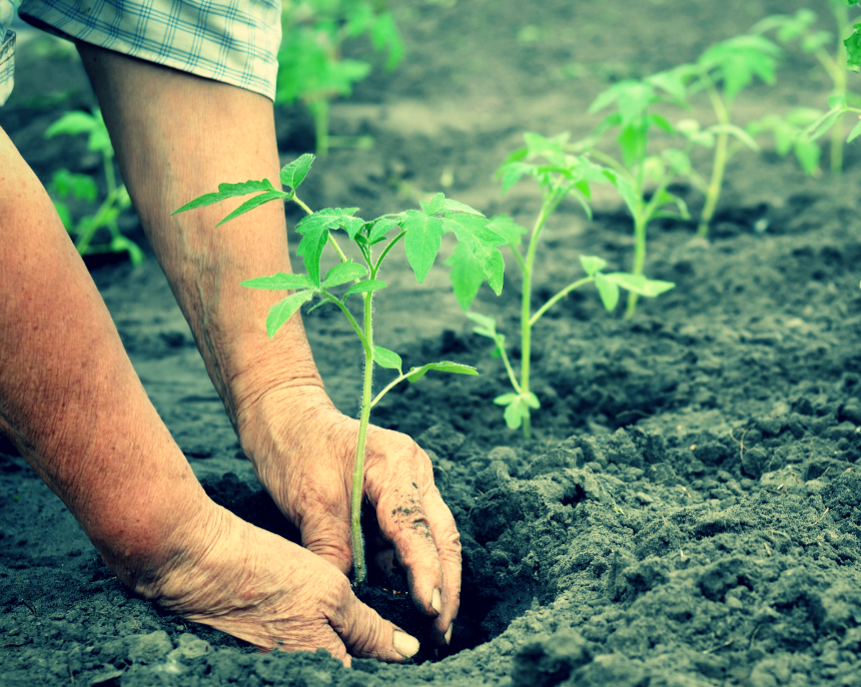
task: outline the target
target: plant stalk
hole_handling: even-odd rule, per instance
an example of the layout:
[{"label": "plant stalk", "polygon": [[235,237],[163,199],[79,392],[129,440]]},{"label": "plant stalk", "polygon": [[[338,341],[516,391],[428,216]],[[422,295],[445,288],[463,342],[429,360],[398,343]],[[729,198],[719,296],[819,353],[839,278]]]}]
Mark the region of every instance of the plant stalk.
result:
[{"label": "plant stalk", "polygon": [[351,504],[351,525],[354,571],[354,586],[359,587],[364,584],[367,576],[367,568],[365,560],[364,543],[361,525],[361,513],[364,491],[364,470],[365,448],[372,404],[373,370],[374,366],[373,349],[372,301],[374,292],[364,293],[364,332],[365,364],[360,423],[354,467]]},{"label": "plant stalk", "polygon": [[[706,193],[706,200],[697,231],[698,235],[704,237],[708,235],[709,225],[714,215],[722,187],[723,178],[728,157],[727,152],[729,131],[725,128],[718,133],[711,178]],[[730,119],[728,108],[710,81],[706,83],[706,89],[710,98],[719,123],[723,125],[729,125]]]}]

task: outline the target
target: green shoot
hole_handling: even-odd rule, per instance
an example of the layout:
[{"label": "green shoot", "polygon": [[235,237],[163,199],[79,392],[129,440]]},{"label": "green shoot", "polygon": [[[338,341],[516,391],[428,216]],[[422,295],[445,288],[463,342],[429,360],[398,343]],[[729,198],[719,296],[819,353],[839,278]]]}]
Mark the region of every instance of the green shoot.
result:
[{"label": "green shoot", "polygon": [[[842,39],[852,32],[852,23],[849,18],[848,3],[844,0],[827,0],[832,12],[837,35],[813,28],[818,16],[812,11],[805,8],[798,10],[795,15],[775,15],[767,17],[753,27],[752,32],[760,34],[775,29],[777,40],[783,45],[798,41],[803,52],[812,55],[828,75],[832,83],[831,97],[842,97],[857,104],[858,96],[849,92],[847,87],[849,70],[847,48],[848,40]],[[832,173],[838,174],[842,172],[843,162],[844,129],[842,119],[844,112],[832,121],[830,131],[830,168]],[[803,144],[810,147],[812,142],[804,139]],[[809,165],[802,164],[809,172]]]},{"label": "green shoot", "polygon": [[[432,362],[404,371],[401,355],[377,344],[374,337],[373,319],[375,294],[388,285],[380,279],[382,263],[396,245],[403,244],[408,261],[419,283],[423,282],[435,260],[445,233],[452,233],[481,268],[483,276],[499,294],[502,287],[504,265],[498,247],[505,242],[487,227],[488,221],[481,213],[440,193],[421,205],[420,209],[385,215],[369,222],[356,216],[357,208],[329,208],[314,212],[295,194],[310,169],[315,156],[306,154],[281,169],[280,183],[289,190],[282,190],[266,179],[235,184],[220,184],[217,192],[204,195],[179,208],[174,214],[217,203],[231,197],[252,196],[218,223],[217,227],[270,201],[290,201],[300,206],[307,215],[295,227],[302,237],[296,252],[304,261],[305,274],[284,273],[247,280],[241,284],[249,288],[292,292],[268,310],[266,332],[272,338],[304,304],[316,300],[314,307],[330,303],[343,313],[362,345],[365,362],[359,427],[353,477],[351,508],[351,523],[355,584],[360,585],[367,579],[360,519],[363,495],[365,446],[371,411],[393,387],[403,381],[417,382],[429,371],[477,375],[476,368],[448,361]],[[375,365],[396,371],[398,375],[374,395],[373,383]],[[361,256],[361,262],[354,262],[347,257],[334,233],[343,232]],[[320,258],[327,247],[336,253],[341,262],[323,275]],[[351,297],[360,304],[361,317],[355,316],[346,302]]]},{"label": "green shoot", "polygon": [[[684,72],[673,71],[659,73],[640,81],[632,80],[622,81],[600,94],[589,108],[591,113],[613,108],[590,137],[569,147],[572,151],[581,153],[606,167],[603,174],[615,186],[633,219],[635,244],[631,274],[640,278],[644,273],[647,243],[647,229],[652,220],[663,217],[689,219],[688,208],[681,198],[669,192],[668,187],[676,177],[690,178],[702,188],[706,185],[692,170],[688,150],[695,144],[708,145],[711,134],[693,131],[685,149],[667,149],[658,154],[649,154],[650,137],[654,126],[670,134],[678,133],[676,128],[652,109],[657,103],[685,103]],[[621,161],[595,147],[606,131],[618,130],[617,141],[621,154]],[[629,289],[625,315],[628,319],[634,315],[640,293]]]},{"label": "green shoot", "polygon": [[[73,173],[66,169],[56,170],[48,187],[56,209],[66,229],[74,239],[75,245],[80,255],[127,252],[132,265],[137,266],[142,263],[144,256],[140,247],[121,233],[117,221],[121,213],[132,206],[126,187],[117,181],[114,166],[114,151],[101,112],[97,109],[94,114],[78,111],[68,112],[48,127],[45,133],[46,138],[62,135],[88,134],[88,150],[101,154],[107,194],[93,214],[87,215],[75,221],[67,200],[71,199],[88,203],[96,203],[98,196],[98,184],[91,175]],[[110,240],[102,243],[92,243],[99,229],[107,229],[110,234]]]},{"label": "green shoot", "polygon": [[329,102],[338,95],[350,95],[354,84],[370,75],[373,66],[366,61],[341,58],[342,46],[346,40],[366,34],[370,36],[373,48],[378,51],[387,51],[385,68],[390,70],[396,67],[403,55],[403,45],[391,12],[377,2],[366,0],[305,0],[301,2],[286,3],[282,15],[282,44],[277,57],[279,65],[275,103],[288,104],[300,100],[309,108],[315,125],[317,156],[324,157],[333,145],[367,147],[373,142],[365,137],[330,137],[329,132]]},{"label": "green shoot", "polygon": [[[605,272],[607,262],[596,256],[580,256],[580,262],[585,274],[566,285],[533,312],[532,293],[535,261],[542,232],[549,218],[564,199],[573,197],[590,217],[591,213],[588,203],[591,183],[604,183],[611,173],[586,158],[565,153],[568,136],[564,134],[551,139],[532,133],[526,133],[526,147],[512,154],[500,170],[503,194],[525,175],[536,180],[542,192],[542,205],[530,232],[506,216],[495,216],[486,227],[501,237],[512,252],[522,274],[521,311],[520,315],[521,359],[519,378],[515,371],[505,345],[506,337],[498,331],[494,318],[474,313],[467,314],[477,324],[473,332],[491,339],[495,343],[494,354],[501,357],[513,390],[496,398],[494,402],[505,407],[504,418],[508,427],[513,430],[520,428],[527,439],[531,434],[531,412],[540,408],[540,400],[531,390],[531,358],[532,330],[543,315],[571,292],[588,284],[595,284],[605,309],[612,312],[620,299],[620,288],[645,296],[655,296],[673,287],[672,283],[647,279],[641,275],[618,272]],[[447,263],[452,267],[451,278],[455,294],[465,311],[472,303],[484,278],[484,272],[480,264],[475,261],[460,244]],[[522,245],[524,235],[528,236],[528,244],[524,253]]]},{"label": "green shoot", "polygon": [[693,92],[704,91],[709,98],[717,119],[717,125],[710,128],[716,135],[715,150],[710,178],[705,190],[705,202],[697,231],[700,236],[707,237],[709,225],[714,215],[722,188],[726,165],[733,152],[729,148],[730,137],[734,137],[742,144],[754,150],[759,150],[747,133],[732,122],[732,108],[738,94],[752,82],[755,76],[768,85],[774,82],[776,62],[781,49],[767,38],[755,35],[742,35],[721,42],[706,50],[694,64],[678,68],[691,82],[689,86]]}]

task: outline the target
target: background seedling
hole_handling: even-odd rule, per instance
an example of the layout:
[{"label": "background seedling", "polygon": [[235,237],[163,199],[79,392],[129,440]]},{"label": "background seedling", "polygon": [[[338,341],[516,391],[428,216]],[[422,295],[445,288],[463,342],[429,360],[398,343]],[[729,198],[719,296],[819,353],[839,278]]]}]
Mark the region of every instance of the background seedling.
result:
[{"label": "background seedling", "polygon": [[[494,318],[475,313],[467,314],[477,325],[473,331],[494,341],[494,354],[501,356],[514,392],[498,396],[493,402],[505,407],[504,418],[509,429],[522,429],[525,438],[531,435],[531,411],[540,408],[540,400],[531,390],[531,333],[538,320],[552,307],[575,289],[594,282],[606,310],[612,311],[618,303],[621,288],[644,296],[655,296],[673,287],[672,283],[647,279],[641,275],[618,272],[605,273],[606,261],[596,256],[580,256],[580,262],[585,274],[564,287],[533,312],[532,307],[532,291],[535,260],[542,232],[549,218],[565,198],[573,197],[590,217],[590,183],[604,183],[614,172],[605,170],[585,157],[565,153],[568,136],[564,134],[551,139],[529,132],[525,136],[526,146],[512,154],[500,170],[503,194],[523,176],[529,176],[536,180],[542,192],[541,208],[530,232],[506,216],[495,216],[486,227],[501,237],[513,254],[522,274],[521,311],[520,315],[521,355],[520,374],[518,378],[506,349],[506,337],[497,330]],[[456,295],[465,311],[472,303],[484,278],[483,270],[463,244],[459,245],[447,263],[452,267],[451,280]],[[522,247],[523,235],[529,236],[525,254]]]},{"label": "background seedling", "polygon": [[[131,202],[125,186],[117,182],[114,166],[114,152],[101,113],[98,109],[92,114],[81,111],[68,112],[48,127],[45,133],[46,138],[62,135],[88,134],[88,150],[101,154],[104,177],[107,193],[96,211],[75,221],[71,210],[65,201],[72,199],[89,203],[98,202],[98,185],[96,179],[90,175],[71,172],[67,169],[56,170],[48,186],[56,209],[67,230],[72,235],[78,252],[82,255],[127,252],[131,262],[135,267],[143,261],[143,253],[139,246],[121,233],[116,221],[121,213],[131,207]],[[110,240],[102,243],[92,243],[99,229],[106,229],[110,235]]]},{"label": "background seedling", "polygon": [[[476,368],[448,361],[432,362],[403,371],[401,358],[396,352],[375,344],[373,324],[373,301],[376,292],[387,286],[379,277],[383,262],[397,244],[402,243],[409,263],[419,283],[425,279],[441,246],[442,235],[450,232],[481,267],[483,276],[499,294],[502,287],[504,263],[497,247],[504,243],[497,234],[487,229],[487,219],[476,210],[438,194],[421,205],[421,209],[385,215],[369,222],[355,216],[357,208],[327,208],[315,213],[295,194],[311,167],[314,155],[306,154],[284,167],[280,175],[281,184],[290,191],[278,189],[267,179],[234,184],[220,184],[218,192],[201,196],[177,210],[175,214],[216,203],[229,198],[255,194],[218,223],[217,227],[270,201],[292,201],[308,214],[295,228],[302,237],[296,252],[303,259],[306,274],[280,273],[243,282],[243,286],[259,289],[293,291],[269,310],[266,320],[266,331],[271,338],[306,303],[317,300],[312,309],[328,303],[338,307],[349,322],[362,344],[365,359],[359,428],[352,486],[351,523],[355,584],[360,585],[367,579],[360,519],[363,493],[365,445],[371,410],[394,386],[403,381],[416,382],[430,371],[477,375]],[[375,395],[373,391],[374,365],[397,371],[397,376]],[[333,233],[342,231],[357,249],[363,264],[348,259]],[[342,261],[324,275],[321,271],[321,256],[328,246]],[[357,296],[361,303],[361,324],[346,303],[351,296]]]},{"label": "background seedling", "polygon": [[315,124],[316,148],[318,156],[325,156],[332,145],[366,147],[373,143],[368,137],[329,137],[329,105],[333,98],[350,94],[355,83],[370,75],[373,66],[367,61],[342,58],[342,47],[346,40],[369,34],[374,50],[387,52],[385,69],[395,69],[403,54],[403,45],[393,16],[383,2],[366,0],[305,0],[285,4],[282,15],[282,43],[277,57],[279,65],[275,103],[288,105],[300,99],[310,110]]},{"label": "background seedling", "polygon": [[[583,154],[605,166],[603,174],[614,185],[632,216],[634,227],[635,246],[631,274],[640,278],[644,272],[647,243],[647,229],[652,220],[661,217],[689,219],[688,208],[682,199],[668,191],[669,184],[678,177],[690,178],[701,187],[705,184],[693,172],[687,150],[666,149],[656,154],[649,153],[650,134],[655,127],[674,135],[677,130],[663,117],[652,110],[656,104],[667,102],[684,104],[685,89],[682,72],[663,72],[641,80],[627,80],[616,84],[599,95],[590,107],[590,114],[612,108],[610,112],[589,137],[568,147],[571,151]],[[603,137],[609,131],[618,131],[616,138],[622,158],[618,159],[597,148]],[[702,134],[697,125],[691,130],[687,149],[696,143],[707,145],[712,139],[709,134]],[[639,292],[629,289],[625,315],[629,318],[635,313]]]},{"label": "background seedling", "polygon": [[[804,52],[813,56],[828,75],[832,83],[831,97],[843,97],[849,104],[859,105],[859,96],[848,91],[848,77],[849,71],[847,50],[843,40],[853,31],[849,15],[849,3],[844,0],[827,0],[837,32],[835,36],[832,32],[815,29],[817,14],[808,8],[799,9],[795,15],[772,15],[757,23],[752,29],[753,34],[774,31],[778,41],[785,45],[798,42]],[[843,142],[844,138],[843,113],[834,119],[830,131],[830,168],[833,173],[841,173],[843,168]],[[803,145],[812,145],[809,140],[801,139]],[[809,172],[809,165],[802,160],[802,164]],[[814,120],[823,113],[818,113]],[[805,125],[812,123],[808,120]]]}]

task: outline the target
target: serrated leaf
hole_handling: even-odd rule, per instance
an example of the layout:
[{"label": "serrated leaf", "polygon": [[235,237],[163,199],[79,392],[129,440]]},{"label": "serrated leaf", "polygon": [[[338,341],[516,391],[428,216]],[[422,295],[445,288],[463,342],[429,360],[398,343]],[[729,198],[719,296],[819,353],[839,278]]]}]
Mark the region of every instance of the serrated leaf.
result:
[{"label": "serrated leaf", "polygon": [[306,290],[297,292],[288,296],[270,308],[266,321],[267,334],[271,339],[277,332],[303,304],[313,298],[314,292],[310,290]]},{"label": "serrated leaf", "polygon": [[406,231],[405,242],[405,251],[408,261],[416,276],[418,283],[422,283],[426,277],[441,247],[441,239],[443,232],[440,220],[422,212],[414,211],[408,211],[402,224],[402,228]]},{"label": "serrated leaf", "polygon": [[513,162],[502,165],[499,170],[501,178],[501,194],[503,195],[523,176],[527,174],[534,175],[537,166],[531,163],[517,162]]},{"label": "serrated leaf", "polygon": [[403,219],[401,216],[385,216],[374,220],[371,230],[368,235],[368,240],[372,245],[382,239],[392,229],[399,226]]},{"label": "serrated leaf", "polygon": [[391,369],[395,369],[401,372],[402,368],[402,358],[395,352],[374,344],[373,351],[374,362],[384,368]]},{"label": "serrated leaf", "polygon": [[310,169],[315,158],[314,155],[306,153],[282,168],[280,174],[280,179],[283,185],[290,187],[294,192],[304,180]]},{"label": "serrated leaf", "polygon": [[214,204],[229,198],[242,196],[257,192],[266,192],[277,191],[268,179],[260,181],[251,180],[241,183],[229,183],[219,184],[217,192],[203,195],[184,205],[172,213],[174,215],[190,210]]},{"label": "serrated leaf", "polygon": [[256,208],[268,202],[276,200],[282,200],[285,196],[284,192],[278,190],[260,194],[246,201],[216,224],[216,228]]},{"label": "serrated leaf", "polygon": [[635,275],[628,273],[617,272],[604,275],[606,279],[629,291],[648,297],[653,297],[665,292],[675,287],[674,283],[665,281],[649,279],[642,275]]},{"label": "serrated leaf", "polygon": [[420,205],[423,213],[429,216],[432,216],[442,211],[445,197],[443,193],[437,193],[430,201],[426,202],[424,201],[420,201]]},{"label": "serrated leaf", "polygon": [[595,284],[603,305],[608,312],[613,311],[618,303],[620,296],[619,286],[602,274],[599,273],[595,275]]},{"label": "serrated leaf", "polygon": [[289,273],[279,273],[273,276],[255,278],[241,282],[240,285],[244,287],[257,289],[272,290],[309,289],[314,288],[314,284],[310,277],[306,275]]},{"label": "serrated leaf", "polygon": [[297,248],[297,255],[303,258],[305,269],[309,277],[315,286],[321,287],[320,261],[323,250],[329,239],[329,230],[324,226],[318,226],[306,231]]},{"label": "serrated leaf", "polygon": [[449,275],[450,280],[455,297],[463,310],[467,311],[477,295],[481,285],[485,280],[485,274],[480,264],[465,245],[458,243],[451,256],[446,260],[445,265],[451,268]]},{"label": "serrated leaf", "polygon": [[501,293],[504,273],[504,263],[498,247],[506,244],[506,240],[494,232],[487,228],[487,218],[460,213],[447,216],[441,220],[442,230],[453,232],[460,243],[464,244],[478,262],[490,286],[498,296]]},{"label": "serrated leaf", "polygon": [[296,231],[301,234],[321,228],[330,229],[335,229],[349,225],[348,233],[353,230],[352,238],[361,228],[364,224],[364,220],[353,216],[358,208],[326,208],[305,217],[297,224]]},{"label": "serrated leaf", "polygon": [[416,367],[411,369],[407,376],[408,381],[413,382],[419,381],[429,371],[437,371],[456,374],[462,374],[472,376],[476,376],[479,374],[477,369],[471,366],[461,364],[448,361],[441,361],[426,364],[420,367]]},{"label": "serrated leaf", "polygon": [[351,295],[371,292],[387,287],[386,283],[378,280],[365,280],[350,287],[345,293],[343,297],[345,299]]},{"label": "serrated leaf", "polygon": [[597,272],[601,271],[607,266],[607,262],[602,258],[594,256],[579,255],[579,259],[584,270],[589,276],[593,276]]},{"label": "serrated leaf", "polygon": [[484,214],[470,206],[453,199],[448,198],[444,198],[442,206],[442,212],[456,212],[469,214],[484,217]]},{"label": "serrated leaf", "polygon": [[351,262],[341,263],[332,268],[327,274],[322,283],[322,288],[329,288],[347,283],[355,280],[364,278],[368,272],[367,266]]},{"label": "serrated leaf", "polygon": [[503,238],[510,247],[515,248],[521,244],[521,239],[522,235],[527,233],[527,229],[518,224],[506,215],[500,215],[492,217],[486,227]]}]

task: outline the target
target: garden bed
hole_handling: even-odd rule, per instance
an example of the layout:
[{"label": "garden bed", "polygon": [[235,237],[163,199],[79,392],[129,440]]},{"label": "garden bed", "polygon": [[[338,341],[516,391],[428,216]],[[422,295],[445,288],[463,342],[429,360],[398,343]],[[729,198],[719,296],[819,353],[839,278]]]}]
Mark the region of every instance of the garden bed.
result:
[{"label": "garden bed", "polygon": [[[667,221],[652,228],[646,274],[678,285],[657,299],[644,299],[632,321],[606,314],[593,290],[576,291],[546,316],[533,332],[534,390],[542,402],[530,441],[506,429],[494,397],[507,391],[505,373],[488,340],[475,335],[449,290],[445,267],[435,267],[422,288],[393,256],[389,273],[403,288],[378,296],[377,340],[405,354],[405,365],[446,358],[480,367],[480,378],[429,377],[391,393],[376,412],[375,423],[411,434],[432,456],[439,485],[455,516],[464,541],[464,601],[448,656],[425,653],[416,665],[392,666],[358,659],[349,671],[325,654],[262,654],[222,633],[183,621],[130,594],[105,567],[67,510],[7,444],[0,447],[0,682],[6,684],[162,685],[556,685],[861,685],[861,332],[860,149],[850,145],[843,177],[806,178],[792,160],[743,152],[733,159],[710,243],[694,237],[694,225]],[[333,106],[332,133],[373,135],[373,150],[333,150],[302,187],[311,207],[360,205],[366,218],[415,204],[426,193],[440,190],[489,214],[505,212],[526,223],[541,201],[526,182],[501,199],[493,172],[526,130],[584,136],[597,120],[581,115],[608,80],[645,75],[694,58],[711,43],[738,33],[769,12],[795,10],[797,2],[544,2],[539,7],[507,0],[407,1],[397,7],[409,54],[399,71],[360,83],[353,100]],[[111,261],[90,265],[135,366],[159,412],[213,498],[257,525],[294,537],[255,482],[160,269],[151,257],[138,269]],[[594,221],[588,223],[575,203],[562,206],[547,230],[535,290],[540,299],[577,275],[579,253],[602,255],[615,269],[627,269],[631,251],[630,220],[609,187],[596,188]],[[33,109],[39,60],[27,61],[23,44],[15,98],[0,113],[0,122],[44,180],[59,166],[97,166],[80,145],[40,140],[59,108]],[[361,351],[347,324],[323,307],[304,319],[319,367],[335,404],[350,414],[359,395]],[[825,100],[828,86],[797,56],[788,58],[775,88],[757,87],[737,105],[751,117]],[[313,148],[311,121],[297,108],[279,113],[279,141],[285,161]],[[473,309],[496,317],[513,342],[519,283],[513,269],[501,298],[483,290]],[[53,58],[59,85],[84,83],[79,63]],[[678,188],[695,213],[702,201],[692,189]]]}]

